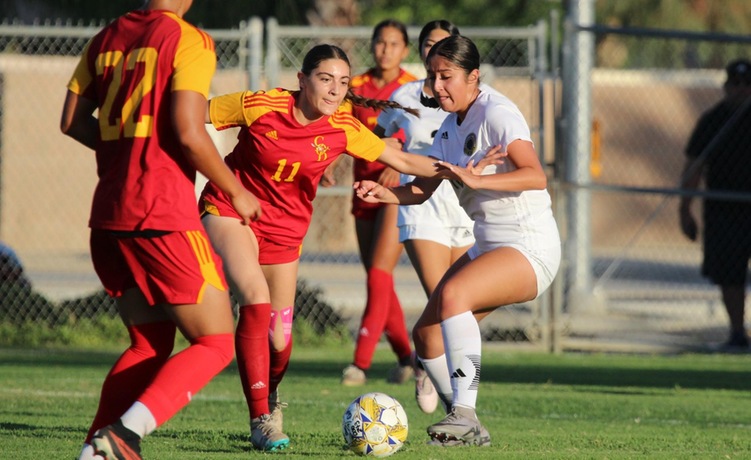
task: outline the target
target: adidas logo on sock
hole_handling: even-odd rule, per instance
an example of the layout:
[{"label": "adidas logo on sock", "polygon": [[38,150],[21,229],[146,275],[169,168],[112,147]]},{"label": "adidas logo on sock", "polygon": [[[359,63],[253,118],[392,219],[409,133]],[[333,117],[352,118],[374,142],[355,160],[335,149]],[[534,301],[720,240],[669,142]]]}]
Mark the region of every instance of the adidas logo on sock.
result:
[{"label": "adidas logo on sock", "polygon": [[252,390],[258,390],[262,389],[266,387],[265,383],[261,381],[259,381],[250,386]]},{"label": "adidas logo on sock", "polygon": [[457,369],[452,375],[451,377],[454,378],[456,378],[467,377],[461,369]]}]

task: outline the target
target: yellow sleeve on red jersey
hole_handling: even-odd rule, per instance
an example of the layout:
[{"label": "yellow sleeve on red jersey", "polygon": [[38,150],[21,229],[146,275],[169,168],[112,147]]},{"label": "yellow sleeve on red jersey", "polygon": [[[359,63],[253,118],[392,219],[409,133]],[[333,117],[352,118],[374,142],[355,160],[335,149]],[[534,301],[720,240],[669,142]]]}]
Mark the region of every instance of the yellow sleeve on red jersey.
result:
[{"label": "yellow sleeve on red jersey", "polygon": [[79,96],[83,95],[83,94],[92,82],[93,78],[88,65],[88,54],[91,43],[89,40],[85,47],[75,70],[67,86],[68,89]]},{"label": "yellow sleeve on red jersey", "polygon": [[354,106],[350,100],[346,99],[345,99],[337,110],[348,113],[352,113],[353,111]]},{"label": "yellow sleeve on red jersey", "polygon": [[216,57],[213,39],[205,32],[182,20],[178,20],[182,33],[173,64],[174,68],[172,83],[172,91],[189,90],[198,92],[208,98],[210,86],[216,67]]},{"label": "yellow sleeve on red jersey", "polygon": [[399,84],[402,85],[406,83],[414,81],[418,79],[416,76],[407,71],[403,70],[402,71],[398,79]]},{"label": "yellow sleeve on red jersey", "polygon": [[382,154],[385,149],[385,142],[377,136],[352,115],[340,109],[329,118],[329,122],[333,127],[341,129],[344,131],[347,141],[346,149],[348,153],[355,157],[364,159],[368,161],[374,161]]},{"label": "yellow sleeve on red jersey", "polygon": [[285,113],[289,113],[290,98],[293,94],[285,90],[275,89],[268,91],[260,91],[254,92],[248,91],[233,93],[215,97],[211,99],[209,109],[210,120],[215,128],[219,130],[240,126],[249,126],[256,120],[265,114],[272,111]]}]

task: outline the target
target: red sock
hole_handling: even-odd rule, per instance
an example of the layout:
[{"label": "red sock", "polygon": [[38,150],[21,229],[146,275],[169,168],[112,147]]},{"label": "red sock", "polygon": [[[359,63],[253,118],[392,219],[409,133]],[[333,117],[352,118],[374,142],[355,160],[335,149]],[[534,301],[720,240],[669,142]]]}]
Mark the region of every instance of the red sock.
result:
[{"label": "red sock", "polygon": [[385,327],[386,338],[390,344],[392,349],[398,358],[401,365],[410,361],[411,355],[411,347],[409,335],[407,329],[403,311],[396,293],[392,290],[392,297]]},{"label": "red sock", "polygon": [[268,404],[270,353],[268,329],[271,315],[271,303],[265,303],[241,306],[236,333],[236,344],[238,368],[251,420],[269,412]]},{"label": "red sock", "polygon": [[269,392],[273,392],[276,391],[284,376],[288,368],[290,358],[293,344],[292,336],[284,349],[280,351],[274,350],[272,349],[270,353],[270,365]]},{"label": "red sock", "polygon": [[384,330],[390,308],[391,299],[394,292],[393,276],[389,273],[379,269],[371,268],[367,275],[367,293],[368,297],[366,307],[362,318],[357,340],[354,358],[354,365],[364,370],[370,367],[373,355],[376,347]]},{"label": "red sock", "polygon": [[174,345],[176,326],[170,321],[141,324],[128,327],[131,345],[123,353],[107,375],[102,386],[98,409],[85,440],[89,444],[92,437],[97,430],[117,421],[120,417],[136,400],[152,380],[157,372],[170,356]]},{"label": "red sock", "polygon": [[232,361],[234,354],[233,333],[202,336],[191,341],[191,345],[179,353],[171,357],[158,372],[153,381],[138,400],[150,410],[156,421],[158,426],[162,424],[190,402],[193,396],[199,392],[210,380],[220,372]]}]

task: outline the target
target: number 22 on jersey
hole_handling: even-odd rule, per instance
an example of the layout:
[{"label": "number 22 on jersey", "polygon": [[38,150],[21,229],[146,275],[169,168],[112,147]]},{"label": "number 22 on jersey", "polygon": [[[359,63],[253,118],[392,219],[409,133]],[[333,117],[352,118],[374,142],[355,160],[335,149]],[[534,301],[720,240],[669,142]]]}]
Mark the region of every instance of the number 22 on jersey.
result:
[{"label": "number 22 on jersey", "polygon": [[[152,129],[152,114],[139,114],[138,119],[134,119],[134,111],[140,107],[144,97],[150,93],[154,86],[156,77],[157,49],[147,47],[135,49],[124,57],[122,51],[111,51],[99,54],[96,60],[96,71],[98,76],[104,75],[107,68],[113,68],[111,72],[111,79],[104,102],[101,107],[99,121],[101,137],[103,141],[116,140],[120,138],[150,137]],[[125,76],[139,75],[140,79],[129,94],[123,94],[124,91],[129,91],[129,87],[122,84],[131,80]],[[115,100],[124,100],[119,114],[113,112]],[[139,74],[135,74],[138,63],[143,66],[143,71]]]}]

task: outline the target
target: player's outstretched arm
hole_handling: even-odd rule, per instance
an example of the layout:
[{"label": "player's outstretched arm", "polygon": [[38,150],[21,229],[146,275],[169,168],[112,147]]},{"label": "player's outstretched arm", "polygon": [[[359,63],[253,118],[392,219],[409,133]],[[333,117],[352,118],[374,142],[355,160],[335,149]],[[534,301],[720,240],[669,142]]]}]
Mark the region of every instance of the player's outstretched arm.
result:
[{"label": "player's outstretched arm", "polygon": [[397,187],[387,187],[377,182],[368,180],[356,181],[353,186],[356,194],[358,198],[371,203],[382,203],[406,205],[420,204],[429,199],[440,184],[443,179],[437,178],[417,178],[411,182]]}]

